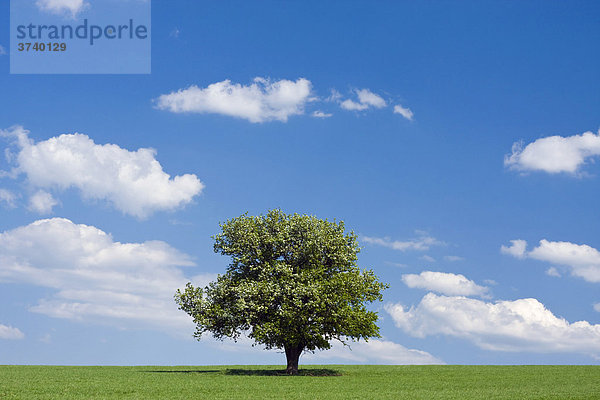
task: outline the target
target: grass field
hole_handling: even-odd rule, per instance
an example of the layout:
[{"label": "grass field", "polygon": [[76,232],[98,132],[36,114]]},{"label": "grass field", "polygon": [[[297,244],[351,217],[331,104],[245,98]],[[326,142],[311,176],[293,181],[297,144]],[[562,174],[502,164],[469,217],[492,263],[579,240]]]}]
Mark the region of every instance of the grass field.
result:
[{"label": "grass field", "polygon": [[380,399],[600,399],[600,366],[356,366],[302,366],[301,375],[293,377],[281,375],[281,367],[261,366],[145,367],[71,367],[49,366],[0,366],[0,399]]}]

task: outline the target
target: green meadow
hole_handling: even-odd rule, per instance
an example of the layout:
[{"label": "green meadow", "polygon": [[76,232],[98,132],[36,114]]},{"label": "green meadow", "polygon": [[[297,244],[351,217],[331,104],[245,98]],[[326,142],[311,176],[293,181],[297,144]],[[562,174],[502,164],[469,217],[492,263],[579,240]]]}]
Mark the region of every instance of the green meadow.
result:
[{"label": "green meadow", "polygon": [[251,399],[506,399],[600,399],[600,366],[372,366],[328,365],[324,366],[301,366],[300,376],[284,376],[281,366],[236,366],[168,367],[160,366],[102,367],[36,366],[0,366],[0,399]]}]

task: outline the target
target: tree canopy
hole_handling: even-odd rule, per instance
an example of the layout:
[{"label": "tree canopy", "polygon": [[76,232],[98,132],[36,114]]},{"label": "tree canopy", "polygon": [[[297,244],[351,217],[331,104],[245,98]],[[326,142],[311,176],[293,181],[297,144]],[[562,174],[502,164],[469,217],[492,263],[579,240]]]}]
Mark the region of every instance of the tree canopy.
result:
[{"label": "tree canopy", "polygon": [[192,316],[196,325],[195,337],[199,340],[203,333],[210,332],[217,339],[228,337],[236,339],[243,334],[269,349],[284,349],[287,357],[287,373],[297,374],[299,357],[303,351],[330,349],[330,341],[335,338],[343,343],[348,339],[355,340],[379,337],[376,313],[365,308],[367,303],[382,299],[382,292],[388,285],[379,282],[372,270],[360,270],[357,264],[357,255],[360,250],[354,232],[345,233],[344,222],[333,222],[306,215],[286,214],[279,210],[271,210],[266,215],[254,216],[243,215],[221,224],[222,232],[215,236],[214,251],[232,258],[227,271],[204,288],[195,287],[189,282],[183,291],[178,290],[175,297],[180,309]]}]

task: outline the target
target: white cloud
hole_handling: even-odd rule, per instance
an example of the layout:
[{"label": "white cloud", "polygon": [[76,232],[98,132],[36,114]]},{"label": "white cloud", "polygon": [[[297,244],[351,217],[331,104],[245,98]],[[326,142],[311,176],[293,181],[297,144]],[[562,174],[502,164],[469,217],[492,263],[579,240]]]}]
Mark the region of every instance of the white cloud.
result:
[{"label": "white cloud", "polygon": [[449,256],[444,256],[444,260],[447,261],[452,262],[463,261],[464,259],[463,257],[451,255],[447,255]]},{"label": "white cloud", "polygon": [[350,348],[336,341],[332,342],[332,348],[328,350],[316,352],[314,354],[308,353],[302,356],[306,360],[321,362],[328,360],[335,359],[359,363],[376,364],[409,365],[417,365],[444,364],[444,362],[427,352],[413,349],[409,349],[399,344],[387,340],[371,339],[367,342],[362,341],[353,343],[349,341]]},{"label": "white cloud", "polygon": [[5,203],[7,207],[12,208],[16,207],[16,201],[17,197],[14,193],[9,190],[0,188],[0,203]]},{"label": "white cloud", "polygon": [[557,277],[561,277],[561,275],[557,269],[558,268],[552,267],[551,267],[546,270],[546,274],[550,276]]},{"label": "white cloud", "polygon": [[392,241],[389,237],[382,238],[363,236],[361,238],[364,242],[390,248],[394,250],[406,251],[409,250],[426,251],[430,249],[430,247],[435,246],[443,245],[444,243],[430,236],[425,235],[421,235],[417,238],[406,241]]},{"label": "white cloud", "polygon": [[8,54],[7,53],[5,49],[1,44],[0,47],[0,56]]},{"label": "white cloud", "polygon": [[571,273],[590,282],[600,282],[600,252],[594,248],[587,245],[580,245],[568,242],[552,242],[545,240],[541,240],[538,246],[528,253],[528,257],[539,260],[567,266],[571,268]]},{"label": "white cloud", "polygon": [[501,253],[513,256],[517,258],[524,258],[526,250],[527,242],[524,240],[517,239],[519,240],[511,240],[511,245],[507,246],[501,245]]},{"label": "white cloud", "polygon": [[[123,243],[115,241],[110,235],[95,227],[74,223],[66,219],[55,218],[37,221],[29,225],[0,233],[0,282],[33,285],[56,290],[53,295],[41,299],[29,310],[53,317],[90,322],[98,322],[122,328],[145,327],[172,332],[178,328],[190,328],[194,326],[184,312],[178,311],[173,299],[174,292],[188,281],[179,267],[195,265],[190,257],[161,241],[149,241],[142,243]],[[191,280],[197,284],[205,284],[213,276],[200,274]]]},{"label": "white cloud", "polygon": [[529,144],[524,149],[521,143],[513,143],[512,154],[505,156],[504,165],[513,169],[523,171],[542,171],[553,174],[562,172],[574,174],[584,165],[587,159],[600,155],[600,134],[595,134],[591,132],[586,132],[582,134],[567,137],[555,136],[547,137],[539,139]]},{"label": "white cloud", "polygon": [[156,151],[148,148],[141,148],[136,151],[130,151],[113,144],[100,145],[84,134],[65,134],[36,143],[27,136],[29,132],[20,127],[16,127],[9,131],[0,131],[0,136],[15,138],[19,151],[16,157],[16,172],[25,174],[30,184],[34,187],[48,189],[65,190],[72,187],[79,189],[84,198],[106,200],[124,213],[143,218],[158,210],[172,210],[188,203],[201,192],[204,186],[196,175],[188,174],[172,177],[164,172],[161,165],[156,159]]},{"label": "white cloud", "polygon": [[316,118],[328,118],[332,116],[334,114],[328,113],[326,113],[320,110],[319,110],[312,112],[312,116]]},{"label": "white cloud", "polygon": [[356,91],[360,104],[364,104],[378,108],[382,108],[387,105],[384,99],[367,89],[362,89]]},{"label": "white cloud", "polygon": [[564,319],[557,317],[537,300],[532,298],[509,301],[500,301],[492,303],[470,298],[439,296],[428,292],[417,306],[407,309],[400,304],[388,304],[385,309],[393,318],[397,326],[410,335],[421,338],[432,335],[447,335],[469,340],[482,349],[500,351],[519,351],[549,353],[554,352],[569,352],[589,354],[600,354],[600,325],[592,325],[586,321],[581,321],[570,323]]},{"label": "white cloud", "polygon": [[392,262],[388,261],[383,262],[388,265],[389,265],[400,268],[407,268],[408,266],[408,265],[401,263]]},{"label": "white cloud", "polygon": [[402,282],[411,288],[418,288],[436,292],[451,296],[455,295],[472,296],[485,296],[489,288],[478,285],[461,274],[457,274],[428,271],[424,271],[419,274],[408,274],[402,275]]},{"label": "white cloud", "polygon": [[395,105],[393,111],[394,113],[402,115],[406,120],[412,121],[414,115],[412,111],[408,108],[406,108],[400,105]]},{"label": "white cloud", "polygon": [[37,7],[42,11],[60,15],[62,14],[69,15],[74,19],[77,15],[77,14],[89,6],[89,4],[83,0],[37,0],[36,3]]},{"label": "white cloud", "polygon": [[600,303],[595,303],[597,304],[593,304],[595,305],[593,306],[595,311],[600,312]]},{"label": "white cloud", "polygon": [[286,122],[289,116],[303,114],[305,104],[310,100],[311,90],[311,82],[301,77],[294,82],[286,79],[273,82],[264,78],[255,78],[253,83],[246,86],[226,80],[211,84],[204,88],[193,85],[188,88],[160,96],[156,101],[157,108],[177,113],[213,113],[246,119],[251,122],[256,123],[275,120]]},{"label": "white cloud", "polygon": [[47,214],[51,213],[54,206],[58,204],[57,200],[49,193],[43,190],[39,190],[31,196],[29,202],[29,209],[40,214]]},{"label": "white cloud", "polygon": [[0,339],[13,340],[23,339],[26,336],[17,328],[0,324]]},{"label": "white cloud", "polygon": [[330,94],[325,100],[325,101],[330,102],[339,102],[342,97],[342,96],[340,92],[334,89],[331,89]]},{"label": "white cloud", "polygon": [[504,245],[502,251],[508,254],[521,258],[525,257],[548,262],[569,267],[571,274],[587,281],[596,283],[600,282],[600,252],[596,249],[587,245],[580,245],[568,242],[552,242],[544,239],[539,242],[539,246],[528,252],[526,250],[527,243],[523,240],[510,242],[519,242],[519,251],[504,251]]},{"label": "white cloud", "polygon": [[341,107],[346,110],[353,111],[360,111],[364,110],[368,108],[368,105],[358,103],[353,101],[354,100],[347,99],[340,103]]},{"label": "white cloud", "polygon": [[428,255],[424,255],[419,258],[423,260],[431,263],[436,262],[436,259]]},{"label": "white cloud", "polygon": [[[348,99],[341,102],[340,101],[340,105],[343,109],[353,111],[360,111],[365,110],[371,107],[380,108],[384,108],[387,104],[383,98],[367,89],[361,89],[355,91],[358,98],[358,102]],[[340,94],[336,92],[331,95],[339,94]]]}]

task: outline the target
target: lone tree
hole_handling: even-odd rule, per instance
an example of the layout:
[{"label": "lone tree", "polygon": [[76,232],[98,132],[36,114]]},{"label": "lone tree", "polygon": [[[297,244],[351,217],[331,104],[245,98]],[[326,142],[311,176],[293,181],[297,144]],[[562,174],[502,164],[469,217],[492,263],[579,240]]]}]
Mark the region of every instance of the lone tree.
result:
[{"label": "lone tree", "polygon": [[388,285],[381,283],[371,270],[360,270],[356,265],[359,248],[354,232],[346,233],[343,222],[338,223],[298,214],[289,215],[277,210],[271,210],[267,214],[255,217],[245,214],[221,224],[222,232],[215,236],[214,251],[232,257],[226,273],[203,289],[188,283],[184,291],[178,290],[174,297],[180,309],[192,316],[196,325],[195,337],[199,340],[204,332],[211,332],[216,339],[229,337],[235,340],[243,333],[268,349],[284,349],[287,359],[287,374],[297,374],[299,357],[305,351],[329,349],[331,340],[336,339],[345,344],[346,339],[356,340],[380,337],[376,312],[366,310],[365,304],[382,299],[382,292]]}]

